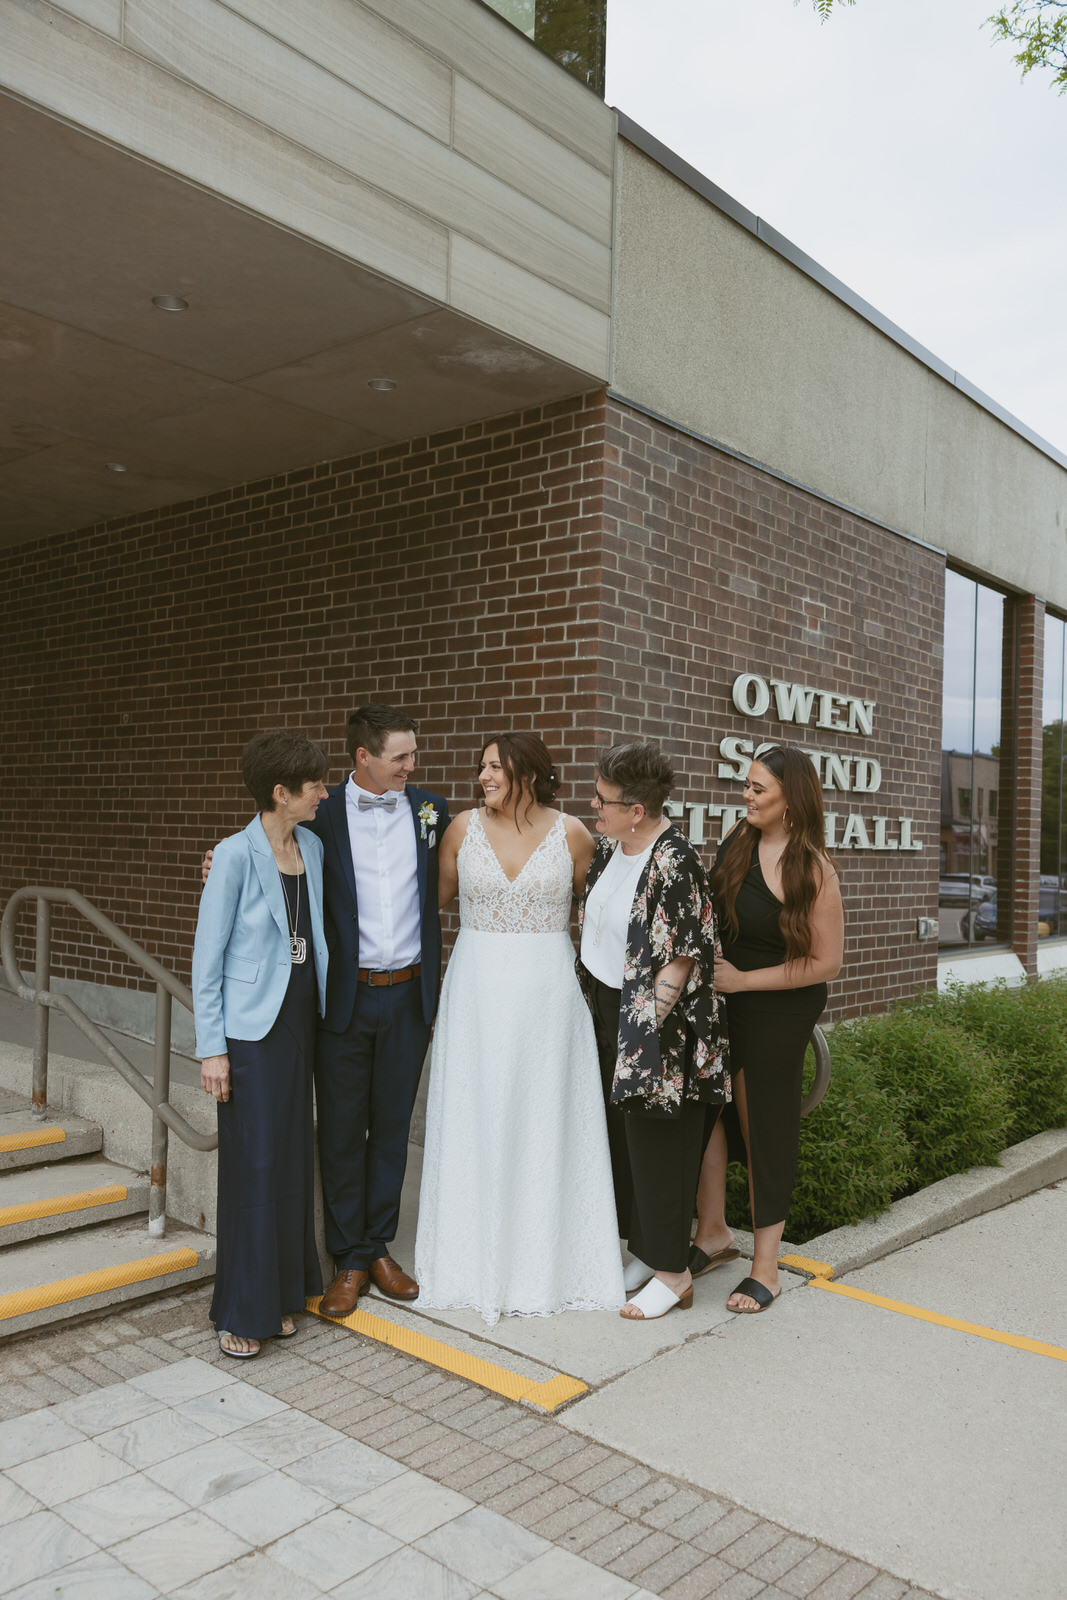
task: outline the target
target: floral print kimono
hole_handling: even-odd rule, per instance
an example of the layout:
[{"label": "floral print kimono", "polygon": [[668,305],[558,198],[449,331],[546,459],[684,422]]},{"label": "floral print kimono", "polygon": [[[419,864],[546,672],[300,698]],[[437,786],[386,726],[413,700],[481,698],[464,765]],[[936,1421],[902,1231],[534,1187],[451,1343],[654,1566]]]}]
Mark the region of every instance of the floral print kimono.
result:
[{"label": "floral print kimono", "polygon": [[[618,1054],[610,1103],[657,1116],[678,1117],[686,1099],[721,1103],[731,1098],[725,1003],[711,988],[716,928],[709,883],[691,842],[673,824],[657,839],[636,890],[629,921],[620,1009]],[[676,958],[685,956],[694,961],[684,992],[659,1028],[657,1024],[654,994],[654,974]],[[579,907],[580,927],[589,893],[618,845],[602,836],[598,841]],[[579,959],[576,967],[579,981],[589,999],[589,975]]]}]

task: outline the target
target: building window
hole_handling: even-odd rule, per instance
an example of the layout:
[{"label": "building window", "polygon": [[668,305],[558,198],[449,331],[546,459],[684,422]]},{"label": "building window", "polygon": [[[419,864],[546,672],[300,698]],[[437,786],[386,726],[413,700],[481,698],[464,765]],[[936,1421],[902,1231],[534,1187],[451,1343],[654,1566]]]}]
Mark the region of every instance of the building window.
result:
[{"label": "building window", "polygon": [[1067,922],[1063,915],[1067,905],[1067,806],[1065,792],[1067,768],[1067,744],[1064,731],[1067,669],[1067,624],[1060,618],[1046,613],[1044,645],[1042,800],[1041,825],[1039,903],[1039,937],[1048,938],[1067,933]]},{"label": "building window", "polygon": [[603,97],[605,92],[605,52],[607,0],[488,0],[489,5],[521,31],[567,70]]},{"label": "building window", "polygon": [[1001,757],[1014,746],[1013,669],[1006,659],[1015,642],[1007,597],[969,577],[949,570],[946,574],[940,841],[939,944],[944,951],[1009,941],[1011,907],[1011,852],[1010,829],[1002,842],[999,833],[1000,798],[1011,779],[1008,762]]}]

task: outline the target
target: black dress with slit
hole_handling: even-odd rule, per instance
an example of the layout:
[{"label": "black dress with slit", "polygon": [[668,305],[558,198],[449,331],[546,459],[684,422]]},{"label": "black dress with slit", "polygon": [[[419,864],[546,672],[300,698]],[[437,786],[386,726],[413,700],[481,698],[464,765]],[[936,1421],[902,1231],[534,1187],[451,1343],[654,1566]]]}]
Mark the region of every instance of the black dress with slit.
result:
[{"label": "black dress with slit", "polygon": [[[800,988],[740,992],[726,996],[732,1075],[743,1075],[749,1122],[749,1147],[747,1158],[753,1185],[753,1221],[755,1228],[773,1226],[787,1218],[797,1169],[804,1055],[814,1027],[826,1006],[827,986],[823,983]],[[786,943],[779,924],[782,905],[769,888],[760,869],[757,840],[748,874],[739,888],[735,908],[740,932],[733,938],[719,915],[723,957],[742,972],[778,966],[786,961]],[[734,1104],[730,1105],[725,1118],[730,1158],[745,1162],[747,1157]],[[725,842],[717,852],[716,867],[721,863]]]},{"label": "black dress with slit", "polygon": [[293,964],[286,993],[276,1020],[265,1037],[255,1042],[227,1038],[231,1085],[230,1101],[218,1103],[218,1174],[217,1265],[210,1317],[217,1329],[254,1340],[278,1335],[282,1317],[303,1309],[306,1297],[323,1292],[314,1234],[312,1085],[317,999],[311,921],[304,876],[281,874],[291,918],[300,892],[296,932],[305,941],[306,961]]}]

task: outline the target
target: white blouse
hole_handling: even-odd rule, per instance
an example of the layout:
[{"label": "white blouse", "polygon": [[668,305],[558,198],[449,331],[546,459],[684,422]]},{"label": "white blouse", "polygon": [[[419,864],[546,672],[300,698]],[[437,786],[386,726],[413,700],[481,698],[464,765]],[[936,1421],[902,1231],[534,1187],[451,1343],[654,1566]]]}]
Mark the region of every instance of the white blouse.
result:
[{"label": "white blouse", "polygon": [[636,889],[652,851],[652,845],[638,855],[626,855],[619,844],[590,892],[585,907],[580,950],[581,959],[586,969],[608,987],[622,989],[627,931]]}]

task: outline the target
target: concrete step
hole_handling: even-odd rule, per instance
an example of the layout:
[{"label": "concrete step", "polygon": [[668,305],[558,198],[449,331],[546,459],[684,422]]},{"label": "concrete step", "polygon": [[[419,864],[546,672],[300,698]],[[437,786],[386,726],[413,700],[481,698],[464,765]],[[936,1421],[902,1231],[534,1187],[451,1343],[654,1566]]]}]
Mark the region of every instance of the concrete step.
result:
[{"label": "concrete step", "polygon": [[0,1259],[0,1338],[67,1319],[91,1311],[212,1277],[215,1265],[215,1239],[211,1236],[180,1224],[170,1224],[164,1239],[150,1239],[144,1220],[125,1220],[8,1246]]},{"label": "concrete step", "polygon": [[0,1111],[0,1171],[36,1166],[44,1162],[52,1163],[72,1157],[99,1152],[102,1146],[102,1133],[99,1125],[65,1112],[49,1112],[43,1122],[33,1118],[28,1099],[22,1107]]},{"label": "concrete step", "polygon": [[148,1175],[94,1155],[56,1163],[0,1172],[0,1248],[28,1240],[147,1212],[150,1185]]}]

